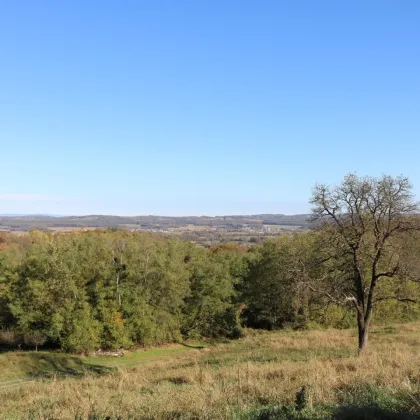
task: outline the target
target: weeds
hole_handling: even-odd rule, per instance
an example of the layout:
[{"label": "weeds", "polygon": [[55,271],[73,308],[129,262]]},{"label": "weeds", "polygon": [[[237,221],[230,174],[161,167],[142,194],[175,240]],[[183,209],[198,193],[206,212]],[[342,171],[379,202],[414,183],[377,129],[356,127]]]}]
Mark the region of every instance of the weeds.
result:
[{"label": "weeds", "polygon": [[[216,344],[208,350],[193,350],[168,356],[159,360],[142,361],[139,365],[113,371],[101,376],[87,374],[82,378],[30,383],[13,389],[0,390],[2,405],[2,419],[33,418],[76,419],[259,419],[420,419],[420,322],[385,329],[381,327],[372,337],[369,350],[361,357],[357,357],[354,350],[353,331],[307,331],[252,334],[240,340],[224,344]],[[302,397],[298,402],[299,391]]]}]

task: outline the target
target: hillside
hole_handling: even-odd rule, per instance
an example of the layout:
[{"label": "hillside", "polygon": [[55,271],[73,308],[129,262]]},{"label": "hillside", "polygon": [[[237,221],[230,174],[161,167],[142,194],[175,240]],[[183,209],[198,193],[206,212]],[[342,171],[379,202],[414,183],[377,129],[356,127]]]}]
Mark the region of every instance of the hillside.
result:
[{"label": "hillside", "polygon": [[268,214],[263,214],[259,215],[240,215],[218,216],[213,217],[207,216],[185,216],[175,217],[150,215],[144,216],[89,215],[83,216],[60,216],[38,215],[0,215],[0,225],[3,230],[17,230],[26,231],[32,229],[80,228],[122,228],[155,229],[157,230],[162,229],[192,226],[202,227],[206,226],[213,227],[232,227],[273,225],[284,226],[292,226],[301,228],[308,226],[308,215],[304,214],[298,215]]},{"label": "hillside", "polygon": [[182,239],[189,240],[205,245],[209,245],[225,241],[243,243],[251,242],[255,243],[272,236],[289,231],[307,229],[309,226],[308,215],[304,214],[298,215],[262,214],[260,215],[235,215],[211,217],[207,216],[191,216],[179,217],[157,216],[150,215],[146,216],[133,216],[97,215],[75,216],[27,215],[0,216],[0,231],[22,233],[34,229],[57,232],[86,229],[102,229],[113,228],[133,230],[151,231],[178,237]]},{"label": "hillside", "polygon": [[[345,420],[420,419],[419,356],[420,343],[419,322],[389,327],[375,327],[372,331],[371,348],[364,358],[357,357],[354,346],[355,330],[257,332],[250,332],[245,338],[227,343],[207,344],[207,348],[177,346],[146,351],[138,350],[120,358],[81,357],[51,352],[19,352],[0,355],[0,366],[7,367],[0,379],[0,395],[4,419],[48,418],[63,419],[116,419],[121,418],[162,419],[297,419],[340,419]],[[24,382],[12,381],[15,377],[23,378]],[[30,377],[39,379],[28,383]],[[298,393],[305,386],[304,393]]]}]

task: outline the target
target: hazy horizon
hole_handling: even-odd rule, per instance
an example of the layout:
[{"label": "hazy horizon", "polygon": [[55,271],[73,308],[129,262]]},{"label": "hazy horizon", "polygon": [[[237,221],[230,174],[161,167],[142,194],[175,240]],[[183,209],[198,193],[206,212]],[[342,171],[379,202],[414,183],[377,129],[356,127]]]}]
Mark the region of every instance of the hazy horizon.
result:
[{"label": "hazy horizon", "polygon": [[48,217],[57,218],[80,217],[93,217],[97,216],[110,217],[126,217],[130,218],[143,217],[156,217],[179,218],[207,218],[230,217],[240,217],[269,215],[286,216],[304,216],[309,215],[309,213],[295,214],[273,213],[244,214],[228,214],[208,215],[210,214],[192,215],[187,214],[177,215],[147,214],[124,215],[114,214],[105,214],[97,213],[95,214],[82,214],[78,215],[74,214],[61,215],[53,214],[0,214],[0,217],[8,217],[12,218],[25,217]]},{"label": "hazy horizon", "polygon": [[150,213],[145,212],[135,213],[107,213],[103,212],[69,213],[56,213],[47,211],[43,212],[1,212],[0,217],[42,216],[57,217],[69,217],[76,216],[74,217],[91,216],[109,216],[132,217],[152,216],[161,217],[210,217],[233,216],[251,216],[268,214],[289,216],[310,214],[310,208],[308,211],[298,212],[299,213],[276,211],[264,211],[247,213],[245,212],[209,213],[196,213],[192,214],[186,213]]}]

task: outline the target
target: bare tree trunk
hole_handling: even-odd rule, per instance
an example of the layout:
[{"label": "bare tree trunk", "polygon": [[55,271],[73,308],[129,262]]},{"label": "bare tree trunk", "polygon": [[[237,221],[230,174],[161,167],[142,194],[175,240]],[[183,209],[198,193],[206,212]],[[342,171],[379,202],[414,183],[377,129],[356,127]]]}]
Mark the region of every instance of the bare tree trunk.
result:
[{"label": "bare tree trunk", "polygon": [[116,282],[116,286],[118,298],[119,306],[121,306],[121,296],[119,290],[120,277],[120,273],[121,272],[117,271]]},{"label": "bare tree trunk", "polygon": [[357,322],[358,324],[358,354],[360,355],[367,346],[368,342],[368,337],[370,320],[370,316],[366,317],[368,319],[365,319],[363,312],[358,312]]}]

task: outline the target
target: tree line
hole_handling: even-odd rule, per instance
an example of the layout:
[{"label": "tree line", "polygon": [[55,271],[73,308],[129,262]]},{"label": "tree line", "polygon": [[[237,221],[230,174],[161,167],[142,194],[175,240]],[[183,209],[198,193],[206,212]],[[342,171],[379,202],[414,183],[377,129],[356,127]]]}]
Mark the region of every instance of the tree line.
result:
[{"label": "tree line", "polygon": [[411,193],[411,184],[403,177],[360,178],[350,174],[336,187],[318,185],[313,192],[313,230],[281,236],[247,248],[238,245],[226,244],[205,248],[192,243],[147,233],[110,230],[54,234],[32,230],[28,235],[1,234],[0,239],[0,344],[10,348],[49,345],[73,352],[89,352],[101,348],[125,348],[138,345],[148,346],[179,341],[190,338],[238,338],[245,328],[267,328],[358,327],[360,351],[366,346],[369,328],[373,318],[378,321],[420,319],[420,294],[418,253],[420,249],[418,210]]}]

